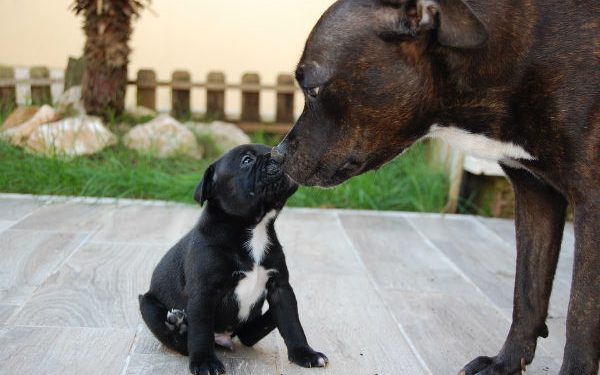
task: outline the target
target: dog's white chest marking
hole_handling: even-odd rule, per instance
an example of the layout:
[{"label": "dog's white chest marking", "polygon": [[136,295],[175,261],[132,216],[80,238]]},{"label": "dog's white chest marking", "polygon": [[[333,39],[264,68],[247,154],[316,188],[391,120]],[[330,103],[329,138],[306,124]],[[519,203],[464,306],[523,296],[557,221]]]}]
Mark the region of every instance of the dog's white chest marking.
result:
[{"label": "dog's white chest marking", "polygon": [[238,315],[239,320],[243,321],[247,319],[254,304],[264,295],[266,288],[266,284],[269,278],[271,270],[267,270],[261,266],[255,265],[253,269],[244,273],[245,277],[239,281],[235,290],[235,294],[238,301],[239,308]]},{"label": "dog's white chest marking", "polygon": [[465,130],[454,127],[441,127],[437,125],[433,125],[426,137],[439,138],[458,148],[462,151],[473,156],[494,161],[523,159],[528,160],[535,160],[535,158],[522,147],[510,142],[503,142],[492,139],[480,134],[471,133]]},{"label": "dog's white chest marking", "polygon": [[273,270],[268,270],[260,265],[270,243],[267,231],[268,225],[277,214],[277,211],[270,211],[265,216],[252,230],[250,240],[245,244],[246,249],[254,260],[254,268],[250,271],[244,272],[245,277],[239,281],[235,289],[235,293],[239,306],[238,318],[242,321],[247,318],[254,304],[264,295],[267,282]]}]

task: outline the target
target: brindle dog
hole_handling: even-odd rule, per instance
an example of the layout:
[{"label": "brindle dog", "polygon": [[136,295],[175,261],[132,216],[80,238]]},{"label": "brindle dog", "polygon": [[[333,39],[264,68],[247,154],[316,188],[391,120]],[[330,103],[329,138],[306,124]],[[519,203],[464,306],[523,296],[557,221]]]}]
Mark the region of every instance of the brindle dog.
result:
[{"label": "brindle dog", "polygon": [[573,204],[576,241],[572,290],[568,311],[567,338],[560,375],[597,374],[600,349],[600,4],[598,0],[339,0],[324,14],[310,35],[295,76],[305,93],[306,106],[296,125],[273,153],[294,180],[305,185],[332,186],[390,161],[416,141],[429,136],[444,138],[477,154],[498,161],[513,184],[516,194],[517,264],[512,327],[498,356],[477,358],[464,367],[462,374],[519,374],[533,359],[538,337],[548,336],[546,324],[549,298],[560,249],[567,205]]}]

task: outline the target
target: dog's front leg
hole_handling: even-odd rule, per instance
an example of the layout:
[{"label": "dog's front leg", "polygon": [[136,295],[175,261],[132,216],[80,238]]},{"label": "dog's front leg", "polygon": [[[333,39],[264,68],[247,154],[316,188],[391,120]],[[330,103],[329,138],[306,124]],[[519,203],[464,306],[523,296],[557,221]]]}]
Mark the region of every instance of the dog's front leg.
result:
[{"label": "dog's front leg", "polygon": [[547,337],[548,331],[545,324],[552,285],[561,245],[567,202],[561,194],[524,170],[503,167],[515,189],[516,205],[517,264],[513,308],[513,321],[504,345],[497,357],[478,357],[463,368],[461,374],[466,375],[505,375],[520,374],[533,359],[538,337]]},{"label": "dog's front leg", "polygon": [[567,338],[562,366],[560,375],[594,375],[598,374],[600,355],[600,193],[596,193],[595,197],[587,197],[588,201],[575,206],[575,234],[576,240],[573,277],[567,322]]},{"label": "dog's front leg", "polygon": [[216,291],[200,288],[200,290],[194,292],[189,297],[187,306],[188,326],[188,348],[190,359],[189,367],[192,374],[197,375],[216,375],[225,373],[225,369],[222,363],[216,356],[214,346],[214,339],[215,313],[217,302],[217,295]]},{"label": "dog's front leg", "polygon": [[296,297],[290,284],[286,281],[270,281],[268,288],[267,299],[278,329],[285,342],[288,352],[288,359],[297,364],[304,367],[325,367],[328,363],[328,358],[322,353],[314,351],[308,344],[304,331],[299,319]]}]

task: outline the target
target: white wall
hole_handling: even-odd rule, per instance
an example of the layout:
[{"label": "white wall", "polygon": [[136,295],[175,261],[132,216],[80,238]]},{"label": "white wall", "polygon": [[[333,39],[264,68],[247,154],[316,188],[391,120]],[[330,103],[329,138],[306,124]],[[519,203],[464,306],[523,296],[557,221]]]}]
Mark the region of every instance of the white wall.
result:
[{"label": "white wall", "polygon": [[[257,71],[265,83],[273,83],[277,74],[281,72],[292,72],[301,53],[305,40],[314,24],[334,0],[153,0],[150,10],[145,10],[135,25],[131,45],[133,49],[130,67],[130,77],[134,77],[137,69],[147,67],[155,69],[159,79],[169,79],[172,71],[176,69],[188,69],[195,80],[204,80],[208,70],[221,70],[225,72],[229,81],[239,82],[242,73],[246,71]],[[75,17],[69,9],[72,0],[0,0],[0,64],[18,66],[43,65],[63,69],[69,56],[78,56],[82,54],[84,40],[81,28],[81,18]],[[262,113],[273,115],[274,95],[262,95]],[[239,98],[237,92],[228,93],[227,107],[230,112],[239,112]],[[205,98],[198,92],[192,92],[192,104],[195,110],[203,110]],[[169,92],[159,91],[159,108],[169,107]]]}]

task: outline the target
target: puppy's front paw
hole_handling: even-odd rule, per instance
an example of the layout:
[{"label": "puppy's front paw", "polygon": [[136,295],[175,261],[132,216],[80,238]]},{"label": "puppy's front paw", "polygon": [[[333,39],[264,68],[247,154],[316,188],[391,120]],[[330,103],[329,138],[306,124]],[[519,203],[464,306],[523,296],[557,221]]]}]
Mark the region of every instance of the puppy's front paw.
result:
[{"label": "puppy's front paw", "polygon": [[315,351],[309,347],[299,348],[293,349],[288,352],[288,357],[290,361],[299,365],[303,367],[311,368],[312,367],[324,367],[328,365],[329,361],[327,357],[322,353]]},{"label": "puppy's front paw", "polygon": [[225,373],[225,368],[223,364],[216,356],[212,355],[201,358],[195,359],[191,359],[189,367],[191,373],[195,375],[219,375]]}]

